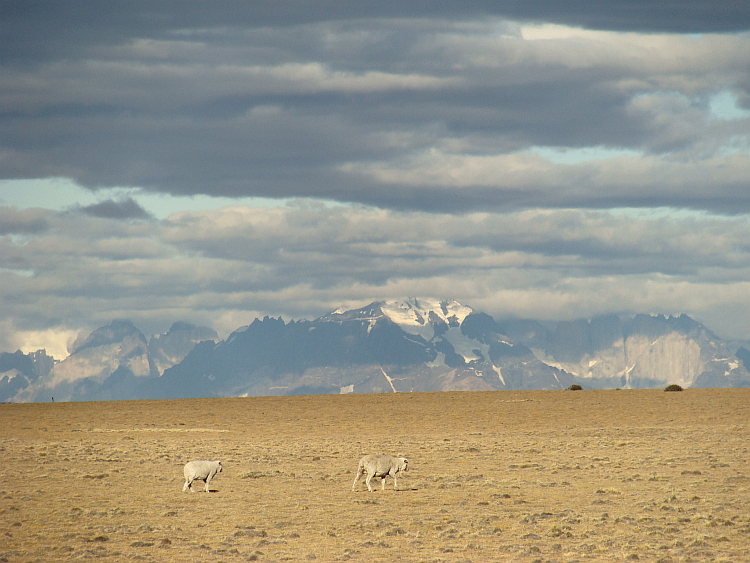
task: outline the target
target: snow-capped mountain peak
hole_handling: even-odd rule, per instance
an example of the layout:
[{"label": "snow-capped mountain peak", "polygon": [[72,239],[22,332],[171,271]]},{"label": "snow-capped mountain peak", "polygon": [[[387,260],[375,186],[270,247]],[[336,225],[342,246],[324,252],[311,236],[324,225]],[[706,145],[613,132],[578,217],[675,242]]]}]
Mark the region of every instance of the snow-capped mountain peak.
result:
[{"label": "snow-capped mountain peak", "polygon": [[118,321],[92,332],[63,362],[48,361],[37,365],[23,353],[0,354],[0,401],[64,400],[81,400],[203,397],[293,394],[483,390],[563,389],[577,382],[588,388],[658,388],[672,383],[693,387],[750,387],[746,356],[734,355],[724,343],[688,316],[672,317],[641,315],[626,320],[614,315],[558,323],[554,326],[526,320],[495,321],[492,317],[452,300],[410,298],[396,301],[376,301],[358,309],[336,311],[312,321],[289,321],[265,317],[232,333],[228,339],[215,344],[216,333],[176,322],[167,334],[153,337],[150,342],[129,322]]},{"label": "snow-capped mountain peak", "polygon": [[463,305],[454,300],[442,300],[422,298],[409,298],[404,300],[386,301],[381,306],[382,313],[394,322],[402,326],[410,326],[423,325],[429,322],[434,322],[435,317],[450,325],[461,324],[468,315],[474,312],[471,308]]},{"label": "snow-capped mountain peak", "polygon": [[[473,309],[454,300],[443,300],[432,298],[407,298],[402,300],[392,300],[375,302],[356,310],[345,310],[341,308],[320,319],[324,321],[340,322],[349,321],[370,322],[370,329],[379,318],[387,318],[406,333],[415,336],[420,336],[429,343],[436,335],[436,328],[441,325],[446,328],[450,327],[455,328],[460,327],[466,317],[475,312]],[[439,330],[439,334],[445,330]]]},{"label": "snow-capped mountain peak", "polygon": [[459,326],[468,315],[474,312],[470,307],[461,304],[454,300],[441,300],[426,298],[410,298],[403,300],[386,301],[380,304],[380,308],[384,316],[399,326],[405,333],[422,336],[426,341],[430,341],[434,336],[434,325],[443,323],[449,326]]}]

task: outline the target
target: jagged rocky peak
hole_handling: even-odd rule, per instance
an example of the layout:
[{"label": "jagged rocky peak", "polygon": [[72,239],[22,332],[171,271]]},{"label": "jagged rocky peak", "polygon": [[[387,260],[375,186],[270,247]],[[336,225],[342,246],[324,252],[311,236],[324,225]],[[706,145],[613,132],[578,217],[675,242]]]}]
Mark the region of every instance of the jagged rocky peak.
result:
[{"label": "jagged rocky peak", "polygon": [[186,347],[192,348],[197,342],[208,340],[218,341],[218,335],[215,330],[207,327],[197,326],[184,322],[178,321],[173,324],[167,333],[153,336],[148,344],[151,350],[159,348],[172,351]]},{"label": "jagged rocky peak", "polygon": [[214,342],[218,340],[218,334],[211,328],[194,325],[179,321],[174,323],[166,334],[153,336],[149,342],[149,350],[151,362],[155,370],[161,375],[165,370],[182,361],[193,348],[200,342],[209,340]]},{"label": "jagged rocky peak", "polygon": [[147,344],[146,339],[130,320],[121,319],[117,319],[106,325],[95,330],[86,337],[80,336],[71,347],[70,351],[71,355],[80,353],[84,350],[117,343],[121,342],[128,337],[133,337],[144,345]]},{"label": "jagged rocky peak", "polygon": [[0,402],[5,402],[11,399],[19,392],[40,378],[46,376],[55,364],[55,359],[47,355],[45,350],[40,350],[25,355],[20,349],[14,353],[0,353]]}]

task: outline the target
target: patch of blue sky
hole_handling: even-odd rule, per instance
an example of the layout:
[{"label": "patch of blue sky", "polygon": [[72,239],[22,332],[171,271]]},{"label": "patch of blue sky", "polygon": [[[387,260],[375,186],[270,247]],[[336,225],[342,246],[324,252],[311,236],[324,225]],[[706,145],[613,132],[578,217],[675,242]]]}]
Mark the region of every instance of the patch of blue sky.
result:
[{"label": "patch of blue sky", "polygon": [[29,278],[34,276],[34,270],[28,269],[17,269],[0,267],[0,272],[13,274],[22,277],[27,277]]},{"label": "patch of blue sky", "polygon": [[719,156],[730,156],[738,153],[745,152],[750,155],[750,134],[746,135],[733,135],[718,151]]},{"label": "patch of blue sky", "polygon": [[209,211],[232,205],[244,205],[255,207],[273,208],[286,206],[291,200],[254,197],[239,198],[213,197],[205,195],[183,196],[147,192],[139,188],[109,188],[92,191],[80,186],[70,179],[62,178],[0,180],[0,205],[12,206],[20,209],[33,208],[41,208],[59,211],[92,205],[108,200],[120,200],[132,198],[151,215],[158,219],[163,219],[176,212],[193,211]]},{"label": "patch of blue sky", "polygon": [[710,96],[706,106],[706,97],[699,96],[694,98],[689,97],[683,93],[678,91],[655,91],[641,92],[634,95],[633,99],[646,98],[657,98],[679,100],[686,105],[702,109],[708,112],[709,116],[717,119],[729,121],[741,120],[750,118],[750,111],[739,106],[737,97],[730,89],[724,89]]},{"label": "patch of blue sky", "polygon": [[573,165],[588,161],[601,160],[622,157],[637,157],[642,155],[642,152],[629,149],[613,148],[600,146],[575,148],[565,147],[543,146],[534,146],[527,149],[532,153],[537,154],[555,164],[562,164]]},{"label": "patch of blue sky", "polygon": [[736,95],[729,91],[724,91],[715,95],[710,99],[709,106],[712,115],[720,120],[730,121],[746,119],[750,118],[750,111],[738,106],[738,101]]},{"label": "patch of blue sky", "polygon": [[273,208],[286,206],[289,200],[257,197],[234,198],[224,197],[216,197],[205,195],[183,196],[176,196],[160,193],[150,193],[139,190],[135,190],[131,197],[136,200],[147,211],[159,219],[163,219],[176,212],[191,212],[210,211],[229,206],[246,206],[258,208]]},{"label": "patch of blue sky", "polygon": [[[716,119],[728,122],[746,120],[750,119],[750,111],[739,106],[737,96],[733,93],[729,91],[724,91],[711,97],[709,104],[709,109],[712,116]],[[733,134],[719,150],[720,156],[728,156],[743,152],[750,152],[750,134]]]}]

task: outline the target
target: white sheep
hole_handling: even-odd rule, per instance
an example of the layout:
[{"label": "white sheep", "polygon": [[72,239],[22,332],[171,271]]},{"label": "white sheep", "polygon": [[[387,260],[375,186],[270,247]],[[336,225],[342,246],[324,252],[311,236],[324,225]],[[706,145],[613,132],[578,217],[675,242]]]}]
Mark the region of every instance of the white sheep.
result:
[{"label": "white sheep", "polygon": [[205,492],[209,492],[209,483],[214,476],[222,471],[222,466],[221,461],[210,461],[200,460],[198,461],[191,461],[185,464],[183,474],[184,472],[185,482],[182,491],[186,493],[189,488],[190,492],[195,492],[192,488],[192,482],[198,480],[205,482]]},{"label": "white sheep", "polygon": [[408,460],[403,457],[396,457],[381,454],[379,455],[366,455],[360,459],[356,476],[352,487],[352,491],[356,490],[357,483],[362,476],[366,473],[366,482],[369,492],[373,491],[370,483],[373,477],[377,477],[381,478],[382,486],[382,490],[385,490],[385,478],[390,475],[394,480],[394,489],[397,489],[397,474],[408,469]]}]

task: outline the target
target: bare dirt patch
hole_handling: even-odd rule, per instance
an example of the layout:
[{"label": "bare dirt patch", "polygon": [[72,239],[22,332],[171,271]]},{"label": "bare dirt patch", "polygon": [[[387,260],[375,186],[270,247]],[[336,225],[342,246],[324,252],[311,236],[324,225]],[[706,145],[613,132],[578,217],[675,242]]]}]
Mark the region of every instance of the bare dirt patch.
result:
[{"label": "bare dirt patch", "polygon": [[[4,463],[0,491],[0,562],[100,559],[108,561],[477,561],[563,562],[584,561],[750,561],[750,389],[663,391],[560,391],[429,393],[188,400],[0,405],[0,454]],[[380,452],[409,457],[410,470],[399,478],[399,492],[388,479],[385,492],[368,493],[364,484],[350,492],[358,460],[363,454]],[[221,459],[225,470],[211,482],[212,493],[182,493],[182,465],[192,459]]]}]

